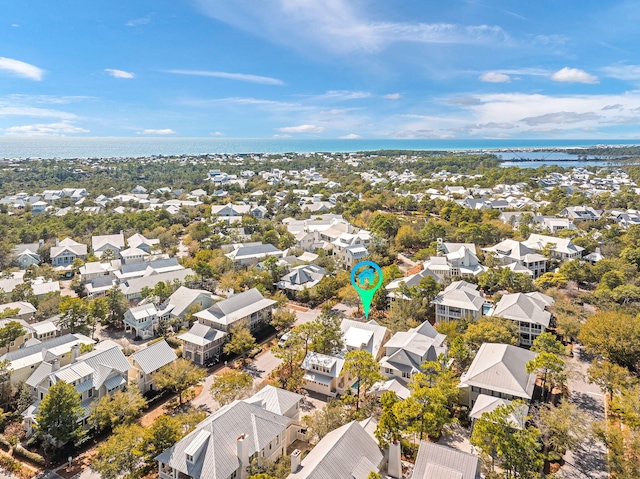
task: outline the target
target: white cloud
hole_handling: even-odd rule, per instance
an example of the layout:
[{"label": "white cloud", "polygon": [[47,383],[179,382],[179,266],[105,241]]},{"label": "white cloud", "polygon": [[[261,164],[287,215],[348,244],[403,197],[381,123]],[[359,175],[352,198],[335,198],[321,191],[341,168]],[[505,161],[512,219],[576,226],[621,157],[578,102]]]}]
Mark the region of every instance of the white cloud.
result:
[{"label": "white cloud", "polygon": [[219,137],[225,136],[224,132],[216,131],[209,134],[212,136]]},{"label": "white cloud", "polygon": [[271,137],[273,138],[292,138],[292,135],[285,134],[283,135],[276,134]]},{"label": "white cloud", "polygon": [[362,2],[357,0],[275,0],[263,3],[256,9],[254,0],[197,0],[198,4],[206,15],[252,33],[265,37],[274,42],[286,44],[294,48],[305,51],[310,43],[323,49],[337,53],[362,52],[376,52],[395,42],[475,44],[491,44],[509,42],[509,37],[500,27],[487,25],[465,25],[437,23],[383,22],[371,18]]},{"label": "white cloud", "polygon": [[324,110],[319,112],[319,114],[324,115],[341,115],[347,113],[347,110],[343,109],[332,109],[330,110]]},{"label": "white cloud", "polygon": [[149,16],[145,17],[128,21],[125,25],[129,27],[134,27],[143,25],[148,24],[151,22],[151,18],[152,17]]},{"label": "white cloud", "polygon": [[392,94],[387,94],[382,96],[383,98],[391,100],[397,100],[403,97],[402,96],[400,93],[390,93]]},{"label": "white cloud", "polygon": [[2,106],[0,103],[0,116],[24,116],[38,118],[48,118],[71,119],[77,117],[74,114],[62,111],[26,106]]},{"label": "white cloud", "polygon": [[593,112],[588,112],[580,113],[563,111],[561,112],[555,112],[533,117],[522,118],[520,121],[528,125],[533,126],[543,124],[553,124],[557,123],[562,124],[582,122],[588,120],[595,120],[601,118],[601,117]]},{"label": "white cloud", "polygon": [[360,135],[354,134],[353,133],[351,134],[344,135],[339,137],[339,139],[360,139],[361,137]]},{"label": "white cloud", "polygon": [[576,83],[591,84],[595,84],[600,82],[597,77],[579,69],[565,67],[560,70],[556,72],[551,75],[551,79],[558,82]]},{"label": "white cloud", "polygon": [[484,73],[479,77],[480,81],[491,83],[501,83],[510,82],[511,80],[510,76],[502,73],[491,71]]},{"label": "white cloud", "polygon": [[71,124],[71,123],[64,121],[63,122],[46,124],[36,124],[10,127],[5,130],[5,135],[39,136],[57,136],[72,133],[70,134],[81,133],[87,133],[90,131]]},{"label": "white cloud", "polygon": [[41,81],[45,71],[28,63],[17,60],[4,57],[0,57],[0,70],[5,70],[10,72],[17,76],[34,80]]},{"label": "white cloud", "polygon": [[323,127],[307,124],[302,125],[287,127],[276,128],[276,130],[285,133],[321,133],[325,131],[325,128]]},{"label": "white cloud", "polygon": [[250,74],[238,73],[233,73],[217,71],[184,70],[166,70],[163,72],[174,74],[197,76],[211,77],[227,79],[247,82],[270,85],[285,85],[281,80],[275,78]]},{"label": "white cloud", "polygon": [[146,129],[142,131],[136,132],[137,134],[148,135],[169,135],[176,134],[177,132],[171,129]]},{"label": "white cloud", "polygon": [[108,73],[111,76],[115,78],[124,79],[131,79],[135,77],[135,74],[133,73],[117,69],[105,69],[104,71]]},{"label": "white cloud", "polygon": [[600,69],[604,74],[609,77],[621,80],[640,80],[640,65],[613,65]]},{"label": "white cloud", "polygon": [[339,100],[337,101],[360,99],[373,97],[371,93],[363,91],[337,90],[330,90],[323,94],[311,97],[312,99],[319,100]]}]

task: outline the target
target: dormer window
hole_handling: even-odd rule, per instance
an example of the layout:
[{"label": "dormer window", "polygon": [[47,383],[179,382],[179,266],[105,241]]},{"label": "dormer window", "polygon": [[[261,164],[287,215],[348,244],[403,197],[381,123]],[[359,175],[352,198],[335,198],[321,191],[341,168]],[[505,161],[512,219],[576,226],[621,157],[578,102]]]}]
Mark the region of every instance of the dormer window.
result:
[{"label": "dormer window", "polygon": [[186,456],[187,461],[193,463],[193,456],[188,454]]}]

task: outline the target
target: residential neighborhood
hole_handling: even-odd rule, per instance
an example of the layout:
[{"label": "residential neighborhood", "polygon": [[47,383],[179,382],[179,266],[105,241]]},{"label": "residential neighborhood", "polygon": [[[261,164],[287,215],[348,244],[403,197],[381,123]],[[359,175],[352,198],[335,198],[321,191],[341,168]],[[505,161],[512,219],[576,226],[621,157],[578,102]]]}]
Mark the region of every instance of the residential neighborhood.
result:
[{"label": "residential neighborhood", "polygon": [[[88,181],[62,189],[3,191],[0,213],[9,240],[0,260],[0,349],[2,369],[2,408],[7,416],[4,435],[17,470],[51,469],[64,477],[82,474],[106,477],[219,478],[463,478],[603,477],[574,459],[590,443],[602,448],[592,461],[606,469],[614,452],[626,458],[626,449],[601,430],[605,416],[629,425],[621,434],[636,435],[633,405],[639,389],[634,378],[640,359],[640,337],[635,337],[640,301],[639,231],[631,206],[640,192],[632,169],[584,167],[516,171],[505,167],[497,181],[491,156],[454,154],[448,159],[378,154],[253,155],[245,158],[206,156],[136,159],[163,180],[149,181],[123,175],[108,191]],[[377,264],[384,275],[367,317],[350,277],[352,268],[365,259]],[[78,174],[88,179],[134,162],[76,159]],[[160,172],[167,168],[177,175],[188,166],[203,174],[175,184]],[[158,437],[171,428],[170,441]],[[36,169],[40,163],[14,163]],[[585,401],[584,388],[594,388]]]}]

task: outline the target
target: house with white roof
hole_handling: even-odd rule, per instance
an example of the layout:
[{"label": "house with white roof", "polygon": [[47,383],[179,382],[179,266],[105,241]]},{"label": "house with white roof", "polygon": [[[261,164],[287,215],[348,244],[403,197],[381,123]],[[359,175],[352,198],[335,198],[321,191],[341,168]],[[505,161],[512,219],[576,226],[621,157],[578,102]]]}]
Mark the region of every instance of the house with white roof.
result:
[{"label": "house with white roof", "polygon": [[536,251],[541,251],[545,249],[545,247],[549,246],[551,251],[551,255],[561,260],[569,260],[581,257],[584,250],[584,248],[573,244],[570,238],[561,238],[537,234],[531,234],[528,239],[524,242],[524,245]]},{"label": "house with white roof", "polygon": [[146,253],[150,253],[159,246],[159,239],[149,239],[142,235],[137,233],[127,239],[127,245],[131,248],[136,248],[145,251]]},{"label": "house with white roof", "polygon": [[244,401],[249,403],[258,405],[264,409],[284,416],[294,420],[299,420],[303,404],[305,400],[305,396],[270,385],[267,385],[252,396]]},{"label": "house with white roof", "polygon": [[[384,455],[380,449],[376,440],[365,428],[362,424],[356,421],[352,421],[330,432],[322,438],[314,448],[301,460],[301,455],[298,449],[292,454],[291,473],[286,479],[326,479],[349,478],[366,479],[370,473],[388,472]],[[386,474],[382,477],[401,477],[398,475],[390,476]]]},{"label": "house with white roof", "polygon": [[486,314],[489,316],[501,317],[509,320],[515,321],[518,326],[519,332],[519,345],[524,346],[531,346],[536,338],[549,327],[551,317],[551,313],[545,309],[551,306],[554,302],[553,298],[538,292],[524,293],[507,294],[503,295],[498,303]]},{"label": "house with white roof", "polygon": [[133,332],[135,336],[143,339],[148,339],[155,336],[155,332],[158,326],[158,312],[154,303],[146,303],[132,308],[125,312],[124,321],[125,332]]},{"label": "house with white roof", "polygon": [[94,350],[83,355],[78,355],[80,347],[77,343],[72,349],[72,362],[62,368],[58,359],[42,362],[25,383],[32,388],[36,401],[22,414],[26,431],[29,435],[36,424],[39,404],[46,394],[51,386],[59,381],[63,381],[74,386],[81,397],[81,405],[84,410],[84,414],[80,419],[84,426],[90,413],[90,406],[92,402],[98,400],[106,395],[112,395],[117,391],[121,391],[127,383],[128,373],[130,366],[119,345],[111,341],[105,341],[98,344]]},{"label": "house with white roof", "polygon": [[265,298],[255,287],[253,289],[234,295],[224,300],[217,302],[207,309],[194,314],[200,323],[221,331],[229,332],[233,326],[239,322],[244,321],[249,329],[253,331],[259,328],[270,320],[273,307],[276,302],[273,300]]},{"label": "house with white roof", "polygon": [[442,279],[432,271],[425,268],[423,263],[423,269],[416,273],[390,281],[385,288],[389,292],[387,296],[393,299],[401,299],[410,300],[411,298],[405,294],[403,294],[399,291],[404,287],[409,288],[418,288],[421,281],[425,278],[430,277],[437,281]]},{"label": "house with white roof", "polygon": [[446,336],[437,332],[429,322],[427,320],[419,326],[406,331],[397,332],[385,343],[385,355],[380,361],[381,370],[382,374],[391,379],[395,378],[402,380],[405,386],[414,374],[422,371],[422,364],[426,361],[436,361],[441,354],[446,354],[447,348],[445,343]]},{"label": "house with white roof", "polygon": [[[473,407],[469,413],[469,417],[474,423],[479,419],[481,419],[483,414],[493,412],[496,408],[512,404],[512,401],[498,397],[491,396],[484,394],[480,394],[476,399]],[[525,427],[529,410],[529,406],[525,404],[517,406],[507,420],[512,424],[514,428],[521,429]]]},{"label": "house with white roof", "polygon": [[5,348],[1,348],[4,353],[17,350],[22,347],[29,340],[34,336],[34,331],[32,327],[23,319],[6,318],[4,319],[0,319],[0,328],[4,328],[10,323],[17,323],[24,331],[22,335],[14,340],[8,343]]},{"label": "house with white roof", "polygon": [[196,426],[195,430],[180,440],[173,446],[157,456],[160,479],[182,479],[188,477],[200,479],[246,479],[250,474],[250,465],[255,458],[259,461],[263,458],[274,461],[286,453],[286,449],[296,436],[296,431],[300,429],[293,424],[290,418],[246,401],[235,401],[216,411]]},{"label": "house with white roof", "polygon": [[0,312],[5,312],[9,311],[18,310],[11,317],[14,318],[23,320],[28,321],[32,319],[37,310],[31,303],[24,301],[19,301],[15,302],[11,302],[3,304],[0,304]]},{"label": "house with white roof", "polygon": [[537,356],[537,353],[513,345],[493,343],[483,343],[478,351],[470,367],[461,377],[459,386],[462,392],[460,402],[472,408],[479,395],[483,394],[508,400],[519,399],[529,402],[533,396],[537,373],[527,373],[526,364]]},{"label": "house with white roof", "polygon": [[164,339],[160,341],[147,346],[147,347],[137,351],[127,358],[131,366],[128,372],[128,384],[137,386],[143,394],[149,391],[153,391],[155,387],[154,382],[154,374],[161,368],[171,363],[177,359],[177,355]]},{"label": "house with white roof", "polygon": [[120,251],[120,257],[123,264],[128,264],[141,263],[145,261],[149,257],[149,253],[142,249],[135,247],[129,247]]},{"label": "house with white roof", "polygon": [[314,352],[308,352],[301,366],[305,373],[303,377],[305,382],[303,387],[308,390],[332,397],[344,394],[353,382],[348,379],[342,370],[344,365],[344,359],[340,357],[326,355]]},{"label": "house with white roof", "polygon": [[385,327],[372,320],[365,322],[348,319],[342,319],[340,327],[342,334],[344,345],[346,351],[361,350],[367,350],[377,361],[381,357],[384,351],[383,347],[387,342],[391,336],[390,331]]},{"label": "house with white roof", "polygon": [[412,475],[412,479],[481,479],[481,466],[479,458],[476,455],[457,450],[443,445],[437,444],[422,440],[420,443]]},{"label": "house with white roof", "polygon": [[109,235],[98,235],[92,237],[92,250],[94,255],[100,259],[106,250],[111,250],[115,259],[120,259],[120,253],[125,247],[125,240],[122,230],[121,233]]},{"label": "house with white roof", "polygon": [[266,244],[253,243],[249,244],[233,244],[233,250],[225,254],[225,256],[235,263],[234,264],[245,266],[257,263],[262,260],[268,257],[273,256],[280,258],[284,257],[284,253],[273,245],[268,243]]},{"label": "house with white roof", "polygon": [[432,257],[424,263],[424,268],[430,271],[438,277],[440,282],[453,277],[472,277],[477,276],[486,270],[486,269],[480,262],[475,252],[476,248],[474,244],[452,243],[440,243],[441,255]]},{"label": "house with white roof", "polygon": [[129,279],[119,284],[120,288],[128,300],[132,300],[140,298],[142,289],[146,287],[153,288],[160,282],[172,283],[177,282],[183,282],[187,276],[195,275],[195,272],[190,268],[182,268],[178,270],[153,274],[146,276]]},{"label": "house with white roof", "polygon": [[432,302],[435,306],[435,310],[436,324],[440,322],[456,321],[463,318],[472,319],[477,319],[482,316],[485,299],[477,289],[479,286],[463,281],[456,281],[451,284],[436,296]]},{"label": "house with white roof", "polygon": [[343,233],[335,240],[331,244],[333,255],[337,262],[344,267],[347,268],[361,261],[369,254],[367,249],[371,243],[371,233],[366,230],[362,230],[354,234],[348,233]]},{"label": "house with white roof", "polygon": [[160,320],[167,321],[176,318],[184,319],[190,309],[198,308],[199,311],[209,308],[217,301],[222,298],[208,291],[199,289],[191,289],[184,286],[181,286],[158,307],[158,316]]},{"label": "house with white roof", "polygon": [[494,246],[482,249],[486,253],[494,253],[503,264],[508,266],[514,264],[522,267],[531,272],[535,279],[546,272],[546,268],[547,258],[535,251],[524,243],[509,239],[507,239]]},{"label": "house with white roof", "polygon": [[87,254],[87,245],[76,242],[69,238],[67,238],[61,241],[56,240],[56,246],[52,247],[50,252],[51,264],[55,267],[66,266],[70,266],[76,258],[86,260]]}]

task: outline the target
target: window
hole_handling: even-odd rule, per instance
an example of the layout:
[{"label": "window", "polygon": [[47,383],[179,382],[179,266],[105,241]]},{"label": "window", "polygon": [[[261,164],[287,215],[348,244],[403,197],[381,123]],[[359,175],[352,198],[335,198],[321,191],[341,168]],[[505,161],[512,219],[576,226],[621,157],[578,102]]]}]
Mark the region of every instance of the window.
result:
[{"label": "window", "polygon": [[88,389],[88,396],[89,398],[93,396],[93,389],[89,388],[91,389]]},{"label": "window", "polygon": [[187,461],[192,462],[193,462],[193,456],[188,454],[186,456]]},{"label": "window", "polygon": [[410,379],[411,377],[410,373],[408,372],[404,372],[403,370],[402,375],[403,376],[401,377],[406,378]]}]

